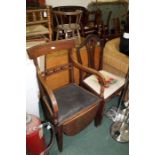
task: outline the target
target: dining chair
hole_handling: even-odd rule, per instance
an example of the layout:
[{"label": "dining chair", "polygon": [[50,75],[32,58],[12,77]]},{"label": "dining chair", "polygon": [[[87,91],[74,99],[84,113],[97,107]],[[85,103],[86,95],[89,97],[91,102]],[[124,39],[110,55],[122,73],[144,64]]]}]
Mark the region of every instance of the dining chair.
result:
[{"label": "dining chair", "polygon": [[[101,84],[103,85],[103,81],[102,77],[99,73],[80,64],[76,61],[73,49],[75,49],[75,39],[68,39],[62,40],[54,41],[29,48],[28,51],[29,58],[33,60],[36,68],[38,82],[40,90],[40,94],[41,102],[43,106],[43,110],[47,120],[53,124],[55,130],[58,147],[59,151],[63,151],[63,132],[67,135],[72,136],[80,132],[85,128],[94,120],[96,126],[100,125],[102,120],[102,113],[103,105],[102,98],[92,93],[75,83],[74,75],[74,71],[75,67],[84,72],[96,75],[99,79]],[[50,55],[50,61],[54,63],[51,67],[45,68],[42,71],[39,66],[38,57]],[[64,78],[68,77],[68,84],[67,84],[53,90],[51,84],[53,84],[54,80],[48,80],[53,77],[56,78],[57,83],[60,83]],[[62,51],[66,51],[66,57],[67,55],[66,61],[61,62],[59,61],[55,61],[55,54],[61,53]],[[59,75],[57,78],[54,76]]]},{"label": "dining chair", "polygon": [[26,38],[27,42],[29,40],[35,40],[40,39],[40,40],[42,39],[47,40],[47,36],[45,35],[48,35],[48,40],[52,40],[52,26],[51,28],[52,24],[51,13],[51,8],[50,6],[46,6],[46,7],[33,8],[29,9],[26,10]]},{"label": "dining chair", "polygon": [[56,19],[57,26],[56,27],[56,40],[59,40],[63,33],[64,35],[65,33],[65,39],[72,37],[74,37],[78,36],[78,40],[80,44],[81,43],[80,28],[80,24],[81,20],[82,12],[81,10],[77,10],[75,11],[70,12],[58,11],[53,11],[55,19]]},{"label": "dining chair", "polygon": [[[82,65],[85,63],[85,66],[91,68],[101,74],[104,82],[104,84],[101,84],[101,83],[97,76],[91,74],[87,74],[85,73],[81,70],[79,71],[80,76],[79,77],[80,85],[82,86],[96,95],[97,95],[102,98],[104,104],[103,105],[115,95],[122,91],[124,87],[125,82],[125,78],[114,74],[108,71],[104,70],[103,55],[103,50],[105,42],[105,40],[104,39],[100,39],[97,35],[91,34],[92,35],[88,35],[84,41],[77,47],[77,56],[78,62]],[[81,49],[83,48],[87,49],[85,51],[87,54],[87,58],[83,59],[82,55],[81,54]],[[87,62],[87,64],[84,62],[88,61]]]}]

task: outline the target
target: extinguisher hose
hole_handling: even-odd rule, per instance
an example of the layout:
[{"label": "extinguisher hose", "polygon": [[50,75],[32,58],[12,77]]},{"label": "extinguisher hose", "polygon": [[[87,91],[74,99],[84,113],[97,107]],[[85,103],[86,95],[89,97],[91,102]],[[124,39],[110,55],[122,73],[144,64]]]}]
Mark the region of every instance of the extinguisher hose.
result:
[{"label": "extinguisher hose", "polygon": [[46,148],[43,152],[40,153],[40,155],[44,155],[47,151],[48,152],[52,145],[53,145],[54,141],[54,128],[51,124],[50,122],[46,122],[42,121],[42,124],[38,127],[41,128],[46,127],[48,131],[49,129],[50,131],[51,136],[50,141]]}]

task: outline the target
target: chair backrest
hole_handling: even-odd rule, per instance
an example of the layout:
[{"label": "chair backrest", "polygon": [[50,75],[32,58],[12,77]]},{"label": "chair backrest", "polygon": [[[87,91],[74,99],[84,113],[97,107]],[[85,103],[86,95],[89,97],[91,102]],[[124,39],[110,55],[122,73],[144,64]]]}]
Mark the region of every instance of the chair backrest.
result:
[{"label": "chair backrest", "polygon": [[[42,76],[42,77],[46,78],[56,73],[60,73],[58,72],[69,70],[69,82],[74,82],[73,66],[71,61],[70,56],[72,53],[73,48],[75,48],[75,40],[73,39],[67,39],[69,40],[64,40],[54,41],[36,46],[33,47],[28,49],[28,54],[30,59],[33,59],[34,63],[36,67],[38,76]],[[42,56],[46,56],[50,54],[50,56],[55,53],[62,52],[63,50],[67,51],[68,61],[67,63],[59,65],[55,64],[54,65],[53,67],[47,67],[49,68],[43,67],[45,71],[41,71],[41,69],[39,65],[39,60],[38,58]]]},{"label": "chair backrest", "polygon": [[42,24],[48,27],[50,40],[51,40],[52,29],[52,25],[51,10],[51,6],[44,6],[46,7],[42,7],[31,9],[27,9],[26,12],[26,26],[28,26]]},{"label": "chair backrest", "polygon": [[[73,48],[75,48],[75,40],[73,39],[69,39],[71,40],[62,40],[54,41],[47,43],[35,46],[27,50],[29,58],[33,60],[36,67],[38,82],[41,95],[47,106],[50,106],[50,114],[54,117],[51,117],[52,121],[53,122],[58,115],[58,108],[56,104],[56,100],[54,96],[50,90],[52,89],[49,85],[47,78],[54,75],[57,73],[68,70],[69,76],[69,83],[73,83],[74,81],[74,74],[73,65],[71,61],[71,55],[73,51]],[[50,54],[50,56],[55,53],[62,52],[62,50],[66,50],[68,55],[68,63],[66,63],[62,65],[58,65],[59,63],[54,64],[54,67],[49,68],[42,71],[41,70],[39,66],[39,60],[38,58],[42,56],[46,56]],[[61,76],[62,80],[64,77]],[[47,103],[46,102],[49,102],[49,104]],[[49,99],[52,98],[52,100]],[[58,78],[57,81],[59,80]],[[46,87],[46,91],[45,89]],[[52,62],[52,59],[51,60]]]},{"label": "chair backrest", "polygon": [[26,12],[26,25],[30,25],[37,24],[47,23],[51,25],[51,7],[49,6],[44,7],[46,8],[41,8],[27,9]]},{"label": "chair backrest", "polygon": [[79,25],[80,25],[81,18],[82,14],[82,11],[81,10],[77,10],[73,12],[54,11],[54,13],[53,11],[57,24],[58,25],[62,25],[60,26],[64,27],[64,24],[68,24],[71,29],[71,24],[74,24],[72,23]]},{"label": "chair backrest", "polygon": [[[89,34],[91,35],[88,35],[84,41],[77,47],[77,56],[78,62],[82,64],[82,65],[86,65],[85,61],[87,60],[87,64],[88,63],[87,66],[92,68],[96,70],[101,70],[103,66],[103,50],[105,42],[105,40],[104,39],[100,39],[98,36],[94,34]],[[82,48],[84,47],[87,49],[85,50],[87,53],[87,58],[83,59],[82,56],[81,52],[81,48]],[[87,76],[89,76],[85,74],[84,76],[84,74],[80,69],[80,81],[81,81]]]},{"label": "chair backrest", "polygon": [[[81,22],[82,23],[84,23],[86,19],[87,11],[87,9],[85,7],[81,6],[70,5],[68,6],[61,6],[53,7],[52,10],[55,11],[71,12],[73,12],[77,10],[81,10],[82,11]],[[56,26],[56,22],[54,17],[53,19],[53,24],[54,28]]]}]

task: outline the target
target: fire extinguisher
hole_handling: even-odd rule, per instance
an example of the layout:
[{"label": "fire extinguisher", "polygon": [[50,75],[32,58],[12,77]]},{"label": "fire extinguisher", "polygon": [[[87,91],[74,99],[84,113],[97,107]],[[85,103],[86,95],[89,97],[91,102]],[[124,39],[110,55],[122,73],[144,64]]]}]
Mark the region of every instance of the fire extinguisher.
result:
[{"label": "fire extinguisher", "polygon": [[[27,155],[47,155],[49,150],[53,143],[53,139],[54,131],[52,125],[48,122],[41,122],[41,120],[37,117],[31,114],[27,114],[26,117],[26,147]],[[47,129],[45,130],[50,130],[51,138],[49,144],[46,146],[44,137],[43,132],[43,128]]]}]

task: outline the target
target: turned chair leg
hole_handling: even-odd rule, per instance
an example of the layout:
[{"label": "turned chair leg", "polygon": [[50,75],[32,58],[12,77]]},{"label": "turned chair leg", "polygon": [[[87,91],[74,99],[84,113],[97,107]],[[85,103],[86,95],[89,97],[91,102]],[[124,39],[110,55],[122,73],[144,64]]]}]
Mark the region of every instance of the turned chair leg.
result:
[{"label": "turned chair leg", "polygon": [[59,40],[59,30],[57,30],[56,35],[56,40]]},{"label": "turned chair leg", "polygon": [[63,130],[62,126],[59,126],[57,129],[56,137],[57,141],[58,148],[61,153],[63,149]]},{"label": "turned chair leg", "polygon": [[99,107],[98,111],[95,118],[95,125],[96,127],[100,125],[101,125],[102,120],[103,116],[104,104],[106,103],[103,101],[101,101]]}]

